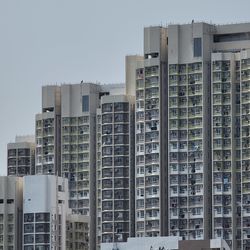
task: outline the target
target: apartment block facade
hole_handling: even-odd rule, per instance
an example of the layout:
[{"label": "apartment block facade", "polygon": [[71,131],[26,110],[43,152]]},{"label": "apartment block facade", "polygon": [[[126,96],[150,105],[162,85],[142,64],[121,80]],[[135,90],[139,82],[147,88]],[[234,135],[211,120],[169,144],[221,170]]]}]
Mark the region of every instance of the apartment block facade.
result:
[{"label": "apartment block facade", "polygon": [[[215,25],[191,22],[191,24],[177,25],[169,25],[165,28],[159,27],[149,27],[144,30],[144,58],[137,58],[136,83],[136,124],[135,137],[136,147],[135,198],[136,236],[152,236],[165,235],[180,236],[188,240],[200,240],[212,238],[224,238],[232,249],[244,249],[250,244],[248,202],[249,134],[249,89],[248,68],[249,62],[250,24]],[[167,64],[167,74],[163,69]],[[164,221],[166,228],[161,226]],[[158,167],[158,158],[160,163]]]},{"label": "apartment block facade", "polygon": [[112,242],[125,241],[130,236],[134,234],[134,181],[134,96],[114,95],[110,96],[103,96],[101,99],[101,135],[102,139],[101,150],[101,226],[101,242]]},{"label": "apartment block facade", "polygon": [[213,88],[212,92],[213,116],[212,150],[213,154],[213,215],[213,233],[214,237],[221,237],[227,240],[229,245],[234,249],[240,249],[249,246],[250,242],[250,235],[249,190],[249,182],[250,178],[249,171],[249,104],[249,82],[248,75],[249,55],[249,50],[240,50],[233,52],[213,53],[212,58],[212,84]]},{"label": "apartment block facade", "polygon": [[[108,95],[101,96],[101,101],[100,108],[97,109],[96,126],[96,206],[96,249],[100,249],[101,242],[125,241],[127,237],[134,235],[134,144],[134,96],[130,94],[134,93],[133,74],[131,81],[127,81],[123,88],[115,89],[111,88]],[[135,73],[134,60],[132,55],[132,61],[126,64]]]},{"label": "apartment block facade", "polygon": [[158,236],[167,234],[167,195],[166,191],[167,179],[167,147],[166,149],[167,141],[167,105],[167,32],[166,28],[158,27],[150,27],[144,29],[144,54],[143,58],[138,58],[137,63],[136,75],[135,79],[136,83],[135,131],[135,142],[136,146],[135,153],[136,160],[135,179],[135,222],[136,220],[135,231],[137,237],[150,236]]},{"label": "apartment block facade", "polygon": [[68,217],[67,218],[66,227],[67,225],[66,232],[66,249],[69,250],[88,250],[89,248],[89,238],[88,234],[89,230],[89,217],[87,216],[76,214],[70,214],[66,216]]},{"label": "apartment block facade", "polygon": [[0,249],[3,250],[7,249],[10,250],[17,250],[22,249],[22,237],[21,239],[22,231],[22,213],[23,201],[22,197],[23,187],[23,182],[22,178],[18,177],[10,176],[0,176]]},{"label": "apartment block facade", "polygon": [[61,117],[60,118],[61,110],[61,95],[59,86],[47,86],[42,88],[42,112],[36,115],[36,126],[35,130],[36,142],[35,172],[35,174],[56,174],[61,175],[61,162],[60,139]]},{"label": "apartment block facade", "polygon": [[212,173],[211,168],[210,137],[211,132],[210,119],[210,66],[211,47],[209,43],[211,39],[211,26],[201,23],[193,23],[186,25],[172,25],[168,26],[168,66],[169,70],[168,89],[168,122],[169,130],[168,159],[169,173],[168,177],[169,211],[169,234],[181,236],[188,240],[209,239],[211,234],[211,183],[211,177]]},{"label": "apartment block facade", "polygon": [[248,69],[250,38],[249,40],[250,24],[212,25],[201,23],[194,23],[186,25],[168,25],[168,36],[169,92],[168,104],[169,108],[169,196],[169,235],[178,235],[190,239],[222,238],[226,240],[231,249],[247,249],[250,244],[248,202],[249,198],[248,191],[249,179],[248,175],[249,157],[249,138],[249,116]]},{"label": "apartment block facade", "polygon": [[25,176],[23,180],[23,246],[22,250],[46,249],[44,250],[57,249],[66,250],[66,221],[68,210],[68,184],[67,179],[52,175],[38,175],[34,176]]},{"label": "apartment block facade", "polygon": [[16,176],[33,175],[35,172],[35,140],[34,136],[16,136],[15,140],[16,141],[12,143],[8,143],[7,148],[7,175],[10,176]]},{"label": "apartment block facade", "polygon": [[[120,84],[110,84],[104,85],[89,83],[82,83],[80,84],[64,84],[60,86],[44,86],[42,89],[42,113],[36,115],[36,174],[60,175],[68,179],[69,197],[69,205],[73,213],[94,217],[96,216],[96,201],[95,199],[96,185],[96,111],[100,104],[100,99],[102,95],[107,95],[111,92],[116,93],[124,90],[124,85]],[[95,247],[95,232],[96,224],[95,220],[91,220],[89,226],[90,248]]]},{"label": "apartment block facade", "polygon": [[126,88],[121,85],[102,85],[89,83],[73,84],[66,84],[59,86],[45,86],[42,90],[42,112],[36,116],[36,147],[35,168],[33,163],[34,145],[18,142],[8,145],[8,175],[16,175],[20,176],[33,174],[48,175],[58,175],[68,179],[68,201],[73,213],[90,216],[89,231],[90,249],[100,248],[100,243],[125,241],[132,236],[141,237],[174,236],[189,240],[225,239],[231,249],[246,249],[250,244],[250,123],[250,24],[216,25],[192,22],[188,24],[159,27],[149,27],[144,29],[144,47],[143,56],[126,56]]}]

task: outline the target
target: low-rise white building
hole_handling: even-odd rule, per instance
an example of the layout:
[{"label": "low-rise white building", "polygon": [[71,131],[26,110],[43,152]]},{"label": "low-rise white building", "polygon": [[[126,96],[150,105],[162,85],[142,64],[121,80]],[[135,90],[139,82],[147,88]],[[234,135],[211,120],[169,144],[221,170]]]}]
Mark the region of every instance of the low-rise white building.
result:
[{"label": "low-rise white building", "polygon": [[68,211],[68,181],[63,178],[51,175],[39,175],[35,176],[24,176],[23,203],[23,250],[34,250],[36,249],[47,250],[55,249],[66,250],[66,218]]},{"label": "low-rise white building", "polygon": [[221,250],[230,250],[230,249],[226,242],[222,239],[200,240],[182,240],[182,237],[174,236],[167,237],[144,237],[128,238],[127,242],[111,243],[101,243],[101,250],[200,250],[204,249],[208,250],[212,249]]}]

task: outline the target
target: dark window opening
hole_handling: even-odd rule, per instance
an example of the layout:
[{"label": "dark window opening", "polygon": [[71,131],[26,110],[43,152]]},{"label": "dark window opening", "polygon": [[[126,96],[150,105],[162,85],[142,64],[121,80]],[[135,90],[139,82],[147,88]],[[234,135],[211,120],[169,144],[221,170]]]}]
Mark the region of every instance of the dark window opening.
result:
[{"label": "dark window opening", "polygon": [[82,97],[82,111],[85,112],[89,112],[89,96],[87,95],[83,96]]},{"label": "dark window opening", "polygon": [[157,58],[159,55],[160,54],[156,52],[154,53],[145,54],[145,59]]},{"label": "dark window opening", "polygon": [[54,108],[53,107],[49,107],[47,108],[43,108],[43,112],[53,112],[54,110]]},{"label": "dark window opening", "polygon": [[200,38],[194,38],[193,43],[193,56],[196,57],[201,57],[202,55],[202,39]]},{"label": "dark window opening", "polygon": [[215,43],[224,42],[242,41],[246,40],[250,40],[250,32],[244,32],[240,33],[226,34],[224,34],[214,35],[213,39]]},{"label": "dark window opening", "polygon": [[11,204],[14,203],[14,199],[8,199],[7,202],[7,204]]},{"label": "dark window opening", "polygon": [[109,92],[100,92],[99,95],[99,99],[103,96],[109,95]]},{"label": "dark window opening", "polygon": [[32,213],[26,213],[28,214],[24,214],[24,222],[33,222],[34,220],[34,214]]}]

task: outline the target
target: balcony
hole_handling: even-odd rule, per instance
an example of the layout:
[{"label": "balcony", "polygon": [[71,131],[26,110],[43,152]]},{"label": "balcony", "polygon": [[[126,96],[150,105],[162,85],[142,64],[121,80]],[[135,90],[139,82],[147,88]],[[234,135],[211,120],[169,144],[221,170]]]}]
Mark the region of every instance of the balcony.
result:
[{"label": "balcony", "polygon": [[202,92],[202,85],[199,84],[197,85],[198,84],[189,86],[188,92],[189,96],[193,96],[200,95],[200,97],[203,93]]},{"label": "balcony", "polygon": [[173,197],[178,197],[179,196],[179,192],[177,191],[179,191],[177,187],[178,186],[174,187],[170,187],[170,196]]},{"label": "balcony", "polygon": [[242,193],[245,194],[250,194],[250,183],[246,183],[242,185]]},{"label": "balcony", "polygon": [[203,227],[203,220],[201,220],[197,219],[199,220],[195,219],[194,220],[190,220],[189,227],[190,230],[196,230],[204,228]]},{"label": "balcony", "polygon": [[147,199],[146,202],[146,208],[148,209],[159,208],[159,198],[150,198],[152,199]]},{"label": "balcony", "polygon": [[201,211],[196,213],[192,212],[192,209],[189,215],[189,218],[192,219],[203,218],[204,214],[203,216],[203,212],[201,209]]},{"label": "balcony", "polygon": [[146,67],[145,70],[145,78],[148,77],[153,77],[158,75],[159,73],[159,67],[157,66],[153,66],[149,67]]},{"label": "balcony", "polygon": [[160,214],[158,210],[153,210],[151,211],[147,211],[146,216],[146,220],[160,220]]},{"label": "balcony", "polygon": [[146,80],[145,87],[148,88],[158,87],[159,85],[158,77],[154,77],[153,79],[153,76],[150,80],[148,79]]}]

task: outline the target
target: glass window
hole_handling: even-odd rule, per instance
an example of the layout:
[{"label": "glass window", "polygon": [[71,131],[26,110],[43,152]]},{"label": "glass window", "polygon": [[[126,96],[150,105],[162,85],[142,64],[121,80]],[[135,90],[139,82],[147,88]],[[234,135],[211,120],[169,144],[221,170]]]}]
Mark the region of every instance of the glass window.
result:
[{"label": "glass window", "polygon": [[32,213],[26,213],[28,214],[24,214],[24,222],[33,222],[34,220],[34,214]]},{"label": "glass window", "polygon": [[24,233],[33,233],[34,229],[34,224],[24,224]]},{"label": "glass window", "polygon": [[124,111],[128,111],[129,109],[129,104],[128,103],[124,103],[120,102],[122,103],[115,103],[114,106],[114,111],[117,112]]},{"label": "glass window", "polygon": [[13,222],[14,218],[14,214],[8,214],[8,222]]},{"label": "glass window", "polygon": [[44,221],[50,221],[50,214],[48,213],[36,213],[36,220],[37,222]]},{"label": "glass window", "polygon": [[34,235],[25,235],[24,238],[24,242],[25,244],[29,244],[34,242]]},{"label": "glass window", "polygon": [[83,97],[82,95],[82,111],[85,112],[89,112],[89,96],[88,95],[84,95]]},{"label": "glass window", "polygon": [[103,104],[102,107],[102,112],[112,112],[113,104],[111,103],[105,103],[107,104]]},{"label": "glass window", "polygon": [[202,55],[202,39],[200,38],[194,38],[193,43],[193,53],[194,57],[201,57]]},{"label": "glass window", "polygon": [[49,243],[50,242],[49,235],[50,234],[36,234],[36,243]]},{"label": "glass window", "polygon": [[36,232],[50,232],[50,224],[48,223],[37,223],[35,228]]}]

